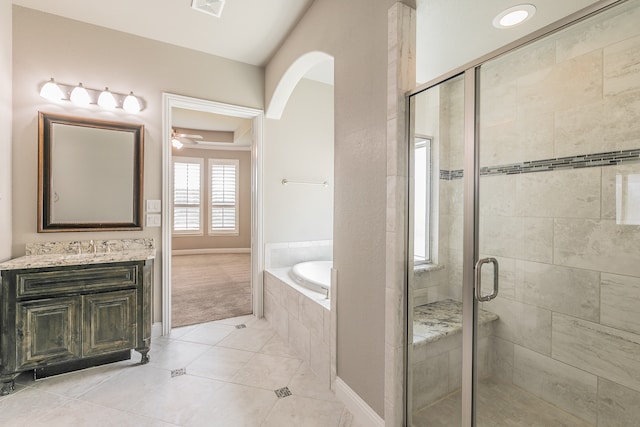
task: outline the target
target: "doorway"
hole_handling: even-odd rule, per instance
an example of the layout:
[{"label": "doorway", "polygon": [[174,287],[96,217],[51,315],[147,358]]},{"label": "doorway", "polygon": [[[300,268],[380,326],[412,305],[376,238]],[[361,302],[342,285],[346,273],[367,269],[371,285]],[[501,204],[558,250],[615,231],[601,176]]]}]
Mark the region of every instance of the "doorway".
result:
[{"label": "doorway", "polygon": [[[165,93],[163,97],[163,211],[163,252],[162,257],[163,285],[162,289],[163,335],[169,334],[173,325],[172,318],[173,271],[172,264],[172,253],[188,257],[180,260],[187,264],[181,270],[190,276],[188,264],[193,261],[205,269],[211,267],[203,265],[211,260],[197,260],[198,257],[219,257],[223,255],[239,258],[233,260],[223,259],[222,266],[215,274],[226,275],[231,279],[243,279],[237,268],[228,269],[246,262],[246,258],[250,258],[251,310],[259,318],[262,314],[262,179],[262,111],[204,100]],[[212,248],[211,241],[203,242],[208,238],[216,237],[221,241],[233,237],[240,223],[240,211],[229,204],[229,198],[215,201],[217,196],[210,191],[217,184],[229,183],[235,174],[240,174],[240,162],[231,152],[245,150],[249,158],[250,226],[249,248]],[[216,137],[202,136],[208,130],[174,126],[178,124],[189,125],[179,115],[184,114],[192,116],[200,114],[214,115],[232,121],[246,122],[247,147],[240,150],[225,149],[220,143],[211,144],[206,140],[225,138],[219,133]],[[196,165],[191,170],[198,170],[198,181],[202,187],[207,189],[207,205],[202,204],[199,215],[194,216],[196,208],[188,204],[196,199],[182,200],[174,212],[174,169],[177,162],[186,177],[191,164]],[[185,147],[190,147],[191,156],[177,156],[172,140],[177,140]],[[174,244],[174,232],[177,223],[187,239]],[[190,244],[182,245],[188,239],[192,239]],[[185,246],[175,251],[173,246]],[[192,229],[197,222],[199,230]],[[195,237],[202,237],[199,244]]]},{"label": "doorway", "polygon": [[177,108],[172,111],[173,218],[172,241],[172,327],[187,326],[251,314],[251,164],[252,122],[248,119]]},{"label": "doorway", "polygon": [[[640,31],[633,22],[640,16],[640,0],[604,3],[572,24],[567,21],[512,48],[478,61],[475,65],[418,90],[410,96],[412,180],[428,175],[430,182],[410,183],[408,285],[409,303],[407,328],[412,339],[407,350],[407,421],[411,426],[562,425],[582,426],[635,424],[640,396],[640,330],[636,308],[640,301],[640,215],[640,198],[636,194],[640,173],[640,140],[636,137],[640,115],[640,77],[639,73]],[[428,234],[416,237],[417,202],[430,200]],[[431,145],[431,160],[423,159],[422,143],[426,138]],[[425,240],[431,259],[423,259]],[[415,197],[419,187],[430,193]]]}]

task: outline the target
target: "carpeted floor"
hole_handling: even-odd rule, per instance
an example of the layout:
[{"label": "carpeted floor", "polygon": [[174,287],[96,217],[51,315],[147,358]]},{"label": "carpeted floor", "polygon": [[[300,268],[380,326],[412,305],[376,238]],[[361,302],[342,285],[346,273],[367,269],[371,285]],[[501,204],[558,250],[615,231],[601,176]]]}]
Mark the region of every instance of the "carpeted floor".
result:
[{"label": "carpeted floor", "polygon": [[184,255],[172,257],[172,327],[184,326],[244,315],[252,313],[251,278],[251,269],[250,254],[210,254],[206,255]]}]

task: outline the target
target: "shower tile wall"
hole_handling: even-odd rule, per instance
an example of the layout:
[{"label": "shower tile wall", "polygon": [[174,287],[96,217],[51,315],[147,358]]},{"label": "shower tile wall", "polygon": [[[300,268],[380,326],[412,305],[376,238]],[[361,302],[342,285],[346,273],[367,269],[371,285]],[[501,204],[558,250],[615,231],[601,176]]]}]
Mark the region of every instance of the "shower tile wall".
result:
[{"label": "shower tile wall", "polygon": [[[637,220],[624,221],[621,199],[637,197],[638,185],[625,194],[616,184],[616,177],[640,176],[640,162],[632,161],[616,165],[481,177],[480,257],[495,256],[500,262],[500,296],[482,307],[500,316],[494,327],[492,366],[494,379],[510,382],[595,425],[632,425],[637,422],[640,403],[640,230]],[[583,24],[484,66],[481,81],[481,165],[487,167],[555,158],[640,148],[640,2],[632,1],[614,13],[609,12],[593,23]],[[461,190],[462,180],[439,181],[449,194]],[[448,273],[453,294],[460,285],[455,272]],[[459,229],[450,235],[449,248],[460,244]],[[449,253],[449,268],[458,266]],[[450,168],[461,168],[450,161]]]}]

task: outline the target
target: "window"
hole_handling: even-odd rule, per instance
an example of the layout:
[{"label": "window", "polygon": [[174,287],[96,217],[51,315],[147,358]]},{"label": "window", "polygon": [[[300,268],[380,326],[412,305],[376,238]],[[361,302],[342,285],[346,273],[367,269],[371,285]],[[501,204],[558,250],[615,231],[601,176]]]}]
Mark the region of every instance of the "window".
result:
[{"label": "window", "polygon": [[177,234],[202,234],[201,207],[202,196],[201,191],[201,173],[203,166],[203,159],[175,157],[173,163],[174,182],[173,193],[174,200],[173,201],[173,231]]},{"label": "window", "polygon": [[415,167],[414,176],[414,264],[421,264],[431,262],[431,228],[430,224],[431,198],[431,175],[432,171],[431,146],[431,139],[424,137],[415,137],[415,150],[414,163]]},{"label": "window", "polygon": [[210,189],[210,211],[209,234],[215,235],[220,234],[227,234],[238,235],[238,184],[239,160],[233,159],[209,159]]}]

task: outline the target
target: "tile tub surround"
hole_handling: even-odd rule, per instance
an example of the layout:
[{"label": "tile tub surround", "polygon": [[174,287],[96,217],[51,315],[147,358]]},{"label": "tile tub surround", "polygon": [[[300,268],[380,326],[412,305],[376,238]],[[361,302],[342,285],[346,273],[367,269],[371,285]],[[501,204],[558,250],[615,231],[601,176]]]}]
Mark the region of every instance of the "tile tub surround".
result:
[{"label": "tile tub surround", "polygon": [[[462,362],[462,303],[451,299],[446,299],[415,307],[413,319],[413,343],[411,357],[412,383],[412,408],[414,412],[418,411],[450,393],[460,389],[462,380],[461,372]],[[494,322],[498,320],[498,316],[486,310],[479,310],[479,378],[487,378],[490,372],[489,355],[489,342],[493,329]]]},{"label": "tile tub surround", "polygon": [[325,299],[323,295],[301,287],[288,276],[289,268],[276,268],[264,272],[264,316],[282,339],[310,368],[326,386],[330,387],[331,362],[330,357],[330,317],[329,300]]},{"label": "tile tub surround", "polygon": [[329,261],[333,259],[333,240],[323,240],[321,241],[289,242],[281,243],[267,243],[265,246],[265,269],[289,267],[301,262],[310,261]]},{"label": "tile tub surround", "polygon": [[[9,270],[70,265],[79,265],[146,260],[155,258],[154,239],[126,239],[122,240],[93,240],[97,252],[90,251],[90,241],[51,242],[47,243],[27,244],[27,255],[0,263],[0,270]],[[78,247],[82,248],[78,255]]]}]

